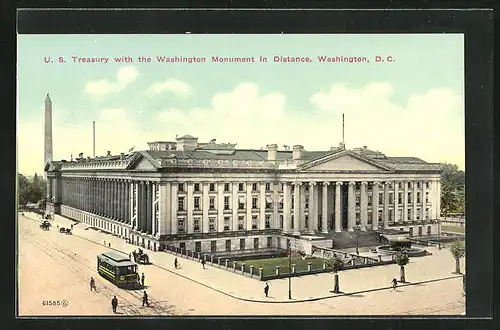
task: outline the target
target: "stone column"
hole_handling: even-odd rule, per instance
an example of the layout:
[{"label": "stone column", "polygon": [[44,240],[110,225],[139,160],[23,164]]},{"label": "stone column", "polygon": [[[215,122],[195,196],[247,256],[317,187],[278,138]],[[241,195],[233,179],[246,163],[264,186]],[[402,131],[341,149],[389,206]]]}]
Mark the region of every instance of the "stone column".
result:
[{"label": "stone column", "polygon": [[436,215],[438,219],[441,217],[441,202],[440,198],[441,194],[441,187],[440,180],[437,180],[436,182],[437,190],[437,194],[436,211]]},{"label": "stone column", "polygon": [[126,193],[126,188],[125,190],[126,183],[122,180],[121,179],[119,183],[120,191],[120,204],[119,208],[120,212],[120,218],[123,223],[126,223],[126,204],[127,206],[126,200],[127,202]]},{"label": "stone column", "polygon": [[355,219],[355,186],[356,182],[352,181],[350,181],[348,185],[348,231],[354,231]]},{"label": "stone column", "polygon": [[194,232],[194,221],[193,217],[194,205],[194,198],[193,194],[194,188],[194,183],[192,182],[188,182],[186,183],[187,187],[186,207],[187,213],[186,220],[187,224],[187,228],[186,232],[189,234]]},{"label": "stone column", "polygon": [[372,230],[378,230],[378,220],[379,200],[379,183],[378,181],[374,181],[372,187]]},{"label": "stone column", "polygon": [[231,226],[233,231],[237,231],[238,229],[238,205],[239,201],[238,194],[238,183],[234,180],[231,184],[231,190],[232,192],[231,197],[232,217],[232,222]]},{"label": "stone column", "polygon": [[306,227],[305,226],[305,196],[305,185],[301,182],[300,181],[299,190],[299,202],[300,200],[299,209],[299,230],[301,233],[305,231]]},{"label": "stone column", "polygon": [[389,190],[390,182],[388,181],[387,180],[384,184],[384,211],[383,216],[384,228],[389,228]]},{"label": "stone column", "polygon": [[342,214],[341,195],[341,189],[343,182],[339,181],[338,180],[335,184],[335,232],[341,232],[342,230]]},{"label": "stone column", "polygon": [[422,188],[421,186],[421,212],[420,219],[421,222],[425,220],[426,198],[425,200],[426,192],[426,183],[427,182],[423,181],[421,183]]},{"label": "stone column", "polygon": [[314,234],[314,233],[317,229],[317,217],[316,213],[317,211],[315,193],[316,183],[314,182],[309,182],[309,191],[308,212],[308,219],[309,217],[307,232],[310,234]]},{"label": "stone column", "polygon": [[209,231],[209,217],[208,213],[209,209],[209,182],[203,182],[202,189],[202,221],[201,228],[203,233],[208,233]]},{"label": "stone column", "polygon": [[290,183],[288,182],[283,182],[283,232],[286,233],[290,233],[291,231],[291,201],[290,194],[291,196],[290,187]]},{"label": "stone column", "polygon": [[152,234],[152,229],[153,209],[152,207],[153,203],[153,183],[151,182],[147,182],[146,185],[146,205],[147,215],[145,220],[146,224],[146,230],[145,230],[148,234]]},{"label": "stone column", "polygon": [[218,208],[217,206],[218,211],[217,224],[217,232],[223,232],[224,230],[224,216],[223,212],[224,208],[224,182],[218,182],[217,185],[218,193],[217,200]]},{"label": "stone column", "polygon": [[111,181],[112,195],[111,193],[112,201],[111,203],[112,207],[112,218],[114,219],[118,219],[118,196],[117,185],[117,181],[118,180],[114,179]]},{"label": "stone column", "polygon": [[152,215],[151,219],[152,223],[152,235],[156,237],[157,231],[157,218],[158,192],[158,184],[154,182],[150,185],[152,185]]},{"label": "stone column", "polygon": [[413,181],[413,192],[412,205],[413,203],[412,212],[412,221],[416,221],[417,217],[417,185],[418,181]]},{"label": "stone column", "polygon": [[106,179],[105,183],[106,189],[106,216],[107,218],[111,218],[111,208],[112,210],[111,203],[111,183],[110,179]]},{"label": "stone column", "polygon": [[406,223],[408,220],[408,181],[403,181],[404,188],[403,199],[403,223]]},{"label": "stone column", "polygon": [[321,232],[325,234],[329,233],[328,232],[328,188],[329,182],[323,182],[322,199],[322,221]]},{"label": "stone column", "polygon": [[248,230],[252,230],[252,223],[253,225],[252,216],[252,182],[245,182],[246,194],[246,229]]},{"label": "stone column", "polygon": [[279,218],[278,214],[278,210],[279,194],[278,189],[279,185],[278,181],[274,181],[273,183],[272,181],[273,202],[273,214],[271,224],[271,228],[278,229],[280,228]]},{"label": "stone column", "polygon": [[399,213],[399,205],[398,200],[399,190],[398,192],[399,187],[399,183],[398,181],[394,181],[394,202],[393,206],[394,210],[394,221],[395,223],[399,223],[398,217]]},{"label": "stone column", "polygon": [[361,229],[362,231],[366,231],[367,223],[367,197],[368,197],[366,189],[367,185],[367,181],[363,181],[362,183],[361,181],[360,198],[360,211]]},{"label": "stone column", "polygon": [[301,182],[294,182],[294,208],[293,212],[294,218],[294,222],[293,235],[300,235],[300,192]]},{"label": "stone column", "polygon": [[259,229],[265,229],[265,224],[266,212],[265,208],[266,204],[266,199],[265,182],[259,182],[259,187],[260,195],[259,193],[260,209],[260,224]]},{"label": "stone column", "polygon": [[170,226],[172,235],[176,235],[178,231],[177,215],[178,209],[178,182],[175,181],[171,183],[171,218],[170,217],[171,222]]}]

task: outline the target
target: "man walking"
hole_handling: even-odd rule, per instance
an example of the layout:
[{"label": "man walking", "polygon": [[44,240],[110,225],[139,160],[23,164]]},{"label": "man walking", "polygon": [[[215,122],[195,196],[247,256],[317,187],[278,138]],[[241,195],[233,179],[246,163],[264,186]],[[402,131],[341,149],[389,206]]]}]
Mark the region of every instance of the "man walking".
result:
[{"label": "man walking", "polygon": [[393,278],[392,283],[392,291],[393,291],[395,290],[397,286],[397,282],[396,278]]},{"label": "man walking", "polygon": [[203,268],[204,270],[205,268],[205,259],[206,258],[202,257],[201,261]]},{"label": "man walking", "polygon": [[177,258],[175,258],[174,263],[175,268],[177,269],[178,267],[178,263]]},{"label": "man walking", "polygon": [[144,293],[142,301],[142,306],[146,305],[148,308],[149,306],[148,300],[148,296],[145,290]]},{"label": "man walking", "polygon": [[265,296],[268,297],[269,290],[269,286],[267,281],[266,284],[266,285],[264,289]]},{"label": "man walking", "polygon": [[116,313],[116,310],[118,305],[118,301],[116,297],[116,294],[112,300],[112,305],[113,313]]},{"label": "man walking", "polygon": [[141,283],[144,288],[145,280],[145,276],[143,272],[141,278]]},{"label": "man walking", "polygon": [[90,290],[91,292],[93,288],[94,290],[95,292],[96,290],[95,279],[94,281],[93,277],[91,277],[90,282]]}]

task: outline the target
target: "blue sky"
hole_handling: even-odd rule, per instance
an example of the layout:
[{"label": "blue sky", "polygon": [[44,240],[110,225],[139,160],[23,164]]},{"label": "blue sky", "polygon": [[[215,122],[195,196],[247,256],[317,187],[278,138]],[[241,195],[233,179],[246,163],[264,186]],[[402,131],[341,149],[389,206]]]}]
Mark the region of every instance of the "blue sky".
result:
[{"label": "blue sky", "polygon": [[[114,154],[126,151],[130,148],[145,149],[149,140],[175,140],[176,134],[191,134],[203,141],[215,138],[219,141],[238,143],[238,147],[259,148],[271,143],[292,145],[301,144],[308,150],[326,149],[340,142],[342,112],[346,117],[346,142],[348,149],[364,145],[392,156],[415,156],[430,162],[454,162],[464,169],[464,68],[462,35],[436,34],[432,35],[18,35],[18,164],[20,172],[30,174],[43,171],[43,103],[47,92],[53,101],[54,159],[68,159],[81,153],[92,156],[92,120],[96,121],[97,155],[104,155],[108,149]],[[211,63],[211,56],[232,57],[268,57],[268,63]],[[369,63],[319,63],[317,56],[352,56],[368,58]],[[207,63],[157,63],[156,56],[206,57]],[[275,55],[311,57],[313,63],[273,63]],[[109,63],[73,63],[72,57],[110,57]],[[377,55],[394,58],[392,63],[374,63]],[[115,63],[114,57],[132,56],[133,63]],[[138,56],[151,57],[151,63],[138,63]],[[44,59],[49,57],[55,63],[45,63]],[[66,63],[56,62],[61,55]]]}]

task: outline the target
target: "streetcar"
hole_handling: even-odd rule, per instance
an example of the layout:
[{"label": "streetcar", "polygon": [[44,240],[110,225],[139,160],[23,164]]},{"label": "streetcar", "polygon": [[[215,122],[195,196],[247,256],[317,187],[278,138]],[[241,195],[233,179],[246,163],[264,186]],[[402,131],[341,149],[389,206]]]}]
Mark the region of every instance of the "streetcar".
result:
[{"label": "streetcar", "polygon": [[97,268],[99,275],[121,288],[131,287],[135,287],[139,286],[138,265],[132,261],[124,254],[118,253],[114,251],[109,251],[99,254],[97,257]]}]

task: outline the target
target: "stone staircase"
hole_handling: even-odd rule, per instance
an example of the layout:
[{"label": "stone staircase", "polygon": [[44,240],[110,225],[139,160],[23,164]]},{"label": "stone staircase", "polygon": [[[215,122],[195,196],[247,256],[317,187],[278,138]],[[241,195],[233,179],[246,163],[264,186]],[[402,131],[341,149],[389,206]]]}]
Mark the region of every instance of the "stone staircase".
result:
[{"label": "stone staircase", "polygon": [[[333,249],[341,249],[356,248],[356,232],[343,232],[333,233],[328,234],[333,238]],[[358,232],[359,238],[359,247],[372,247],[382,245],[388,243],[387,239],[383,237],[379,238],[379,233],[369,230],[371,231],[364,231]]]}]

